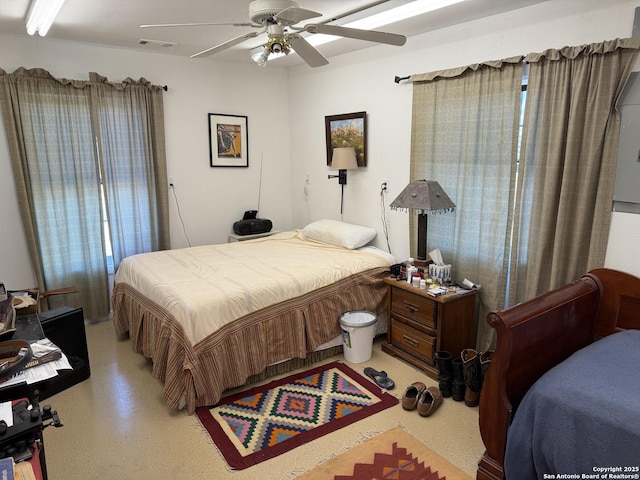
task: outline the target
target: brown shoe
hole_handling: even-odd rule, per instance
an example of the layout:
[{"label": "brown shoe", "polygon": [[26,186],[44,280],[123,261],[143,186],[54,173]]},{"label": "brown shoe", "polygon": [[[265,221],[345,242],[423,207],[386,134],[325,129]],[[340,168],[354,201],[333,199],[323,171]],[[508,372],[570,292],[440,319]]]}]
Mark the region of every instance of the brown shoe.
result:
[{"label": "brown shoe", "polygon": [[421,395],[418,401],[417,409],[420,415],[426,417],[430,415],[441,405],[442,401],[442,395],[440,391],[437,387],[428,387]]},{"label": "brown shoe", "polygon": [[413,410],[417,407],[418,401],[421,395],[427,388],[425,384],[421,382],[414,382],[413,384],[407,387],[404,394],[402,398],[402,405],[403,409],[408,410]]}]

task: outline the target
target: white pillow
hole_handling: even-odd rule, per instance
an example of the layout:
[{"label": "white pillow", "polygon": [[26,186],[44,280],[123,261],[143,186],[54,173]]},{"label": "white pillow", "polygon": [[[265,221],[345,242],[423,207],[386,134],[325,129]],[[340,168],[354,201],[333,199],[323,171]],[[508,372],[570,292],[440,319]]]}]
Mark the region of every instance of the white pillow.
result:
[{"label": "white pillow", "polygon": [[375,238],[377,234],[376,230],[368,227],[360,226],[328,219],[324,219],[311,223],[304,228],[302,232],[306,238],[350,249],[355,249],[365,245]]}]

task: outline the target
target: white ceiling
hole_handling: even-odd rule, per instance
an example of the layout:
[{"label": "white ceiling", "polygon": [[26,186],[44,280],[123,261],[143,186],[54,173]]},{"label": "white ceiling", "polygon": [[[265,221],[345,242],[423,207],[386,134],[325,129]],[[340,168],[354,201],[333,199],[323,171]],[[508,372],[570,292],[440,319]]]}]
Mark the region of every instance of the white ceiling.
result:
[{"label": "white ceiling", "polygon": [[[216,22],[249,22],[249,0],[66,0],[46,38],[79,43],[102,45],[189,57],[191,55],[253,30],[249,27],[212,26],[160,28],[140,28],[141,24]],[[380,28],[384,31],[410,36],[539,3],[549,0],[466,0],[465,2]],[[316,18],[300,24],[328,22],[337,17],[332,23],[338,25],[362,16],[397,6],[410,0],[298,0],[298,6],[324,14],[321,18]],[[25,21],[31,0],[0,0],[0,34],[26,36]],[[213,58],[230,61],[250,62],[249,50],[262,44],[267,39],[265,34],[210,57],[199,58],[192,61],[208,61]],[[369,47],[372,43],[358,40],[341,39],[318,47],[322,54],[330,60],[332,56]],[[268,63],[286,67],[304,63],[294,54]],[[176,45],[168,47],[152,43],[140,46],[140,39],[152,40]]]}]

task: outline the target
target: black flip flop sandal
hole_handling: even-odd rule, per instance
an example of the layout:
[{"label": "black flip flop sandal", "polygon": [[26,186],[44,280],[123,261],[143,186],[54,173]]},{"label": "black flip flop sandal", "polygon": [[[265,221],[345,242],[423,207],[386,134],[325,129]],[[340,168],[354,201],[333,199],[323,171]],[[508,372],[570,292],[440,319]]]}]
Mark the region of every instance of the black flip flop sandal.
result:
[{"label": "black flip flop sandal", "polygon": [[394,388],[395,384],[393,380],[389,377],[385,371],[378,371],[370,367],[366,367],[363,372],[368,376],[373,379],[376,384],[381,388],[389,390]]}]

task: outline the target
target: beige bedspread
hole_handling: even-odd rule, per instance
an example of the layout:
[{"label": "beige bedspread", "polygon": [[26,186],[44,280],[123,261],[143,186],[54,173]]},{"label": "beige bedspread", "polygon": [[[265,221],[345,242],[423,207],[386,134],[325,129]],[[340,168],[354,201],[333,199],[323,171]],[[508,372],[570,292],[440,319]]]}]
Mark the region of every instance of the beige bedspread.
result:
[{"label": "beige bedspread", "polygon": [[256,240],[135,255],[124,260],[116,272],[113,299],[116,333],[129,333],[134,343],[134,349],[154,361],[154,374],[165,382],[165,396],[169,405],[175,408],[186,406],[192,412],[196,406],[216,404],[225,389],[242,385],[250,375],[259,373],[270,364],[295,357],[301,358],[340,333],[338,316],[348,310],[363,309],[383,313],[385,289],[380,280],[388,271],[389,261],[382,256],[362,251],[353,251],[304,239],[300,231],[291,231]]}]

